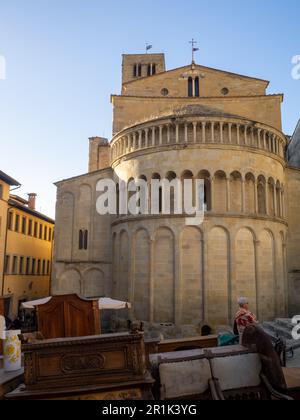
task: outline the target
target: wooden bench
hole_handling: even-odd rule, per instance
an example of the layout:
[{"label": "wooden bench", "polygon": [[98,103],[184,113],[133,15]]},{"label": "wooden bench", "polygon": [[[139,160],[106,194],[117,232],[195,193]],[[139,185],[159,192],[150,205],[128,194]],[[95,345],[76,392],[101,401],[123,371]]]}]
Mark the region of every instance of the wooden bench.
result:
[{"label": "wooden bench", "polygon": [[157,400],[191,399],[204,400],[224,400],[228,399],[239,400],[248,399],[267,400],[274,398],[288,400],[288,396],[273,389],[267,378],[262,375],[262,365],[259,354],[250,349],[238,345],[227,347],[185,351],[150,355],[151,372],[156,381],[154,389],[154,395]]}]

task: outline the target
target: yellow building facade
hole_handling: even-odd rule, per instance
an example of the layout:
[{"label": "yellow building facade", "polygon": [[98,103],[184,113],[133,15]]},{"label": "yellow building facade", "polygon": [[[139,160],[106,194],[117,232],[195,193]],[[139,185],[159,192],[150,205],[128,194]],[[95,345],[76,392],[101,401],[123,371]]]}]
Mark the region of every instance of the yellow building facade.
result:
[{"label": "yellow building facade", "polygon": [[20,184],[15,180],[0,170],[0,290],[3,291],[4,268],[5,254],[6,230],[7,223],[8,203],[10,192],[10,187],[19,187]]},{"label": "yellow building facade", "polygon": [[2,216],[1,237],[1,264],[0,266],[2,275],[1,290],[1,295],[5,297],[6,307],[6,315],[12,318],[16,317],[21,303],[25,301],[36,299],[49,296],[50,290],[54,221],[46,216],[40,213],[35,210],[36,194],[29,194],[29,201],[25,200],[15,195],[9,194],[9,185],[3,188],[5,191],[1,209]]}]

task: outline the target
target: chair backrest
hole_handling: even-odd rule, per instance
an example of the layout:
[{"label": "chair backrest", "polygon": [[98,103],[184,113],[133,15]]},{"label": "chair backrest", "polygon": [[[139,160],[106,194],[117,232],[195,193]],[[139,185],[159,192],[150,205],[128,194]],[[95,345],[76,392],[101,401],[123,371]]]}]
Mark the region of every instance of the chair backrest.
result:
[{"label": "chair backrest", "polygon": [[190,358],[186,360],[173,360],[163,361],[159,363],[159,371],[161,391],[160,399],[175,399],[199,396],[200,395],[208,391],[209,387],[209,380],[212,378],[210,364],[208,359],[204,357],[198,357],[196,358]]},{"label": "chair backrest", "polygon": [[224,391],[236,390],[240,389],[256,387],[260,386],[261,382],[260,376],[262,367],[259,355],[256,353],[249,353],[247,354],[236,354],[213,357],[210,361],[213,377],[219,380],[220,388]]},{"label": "chair backrest", "polygon": [[272,342],[270,338],[260,327],[255,325],[251,325],[246,328],[243,335],[243,346],[244,346],[257,352],[260,356],[262,364],[262,373],[266,376],[270,383],[275,389],[279,389],[283,390],[287,388],[280,360],[273,346]]}]

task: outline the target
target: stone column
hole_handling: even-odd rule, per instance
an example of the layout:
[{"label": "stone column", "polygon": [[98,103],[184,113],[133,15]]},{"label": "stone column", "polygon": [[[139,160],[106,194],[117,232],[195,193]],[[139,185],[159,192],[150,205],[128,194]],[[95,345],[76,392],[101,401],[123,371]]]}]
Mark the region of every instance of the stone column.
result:
[{"label": "stone column", "polygon": [[274,215],[275,217],[278,216],[277,213],[277,199],[276,188],[276,184],[273,185],[274,201]]},{"label": "stone column", "polygon": [[226,182],[227,186],[226,190],[227,196],[227,212],[230,212],[231,208],[230,197],[230,177],[228,177],[227,179],[226,177]]},{"label": "stone column", "polygon": [[155,146],[155,139],[156,131],[156,127],[152,127],[152,146]]},{"label": "stone column", "polygon": [[209,280],[207,266],[208,268],[208,256],[209,258],[208,251],[208,234],[206,230],[204,230],[203,235],[202,250],[203,248],[203,268],[204,266],[203,275],[202,290],[203,312],[203,320],[204,322],[208,322],[208,304],[207,306],[208,300],[208,287],[207,287]]},{"label": "stone column", "polygon": [[280,187],[279,190],[279,195],[280,205],[279,203],[280,210],[280,214],[281,218],[285,217],[283,215],[283,198],[282,187]]},{"label": "stone column", "polygon": [[167,143],[170,144],[170,126],[171,125],[167,124]]},{"label": "stone column", "polygon": [[279,153],[280,157],[284,157],[284,146],[282,141],[280,139],[279,149]]},{"label": "stone column", "polygon": [[194,143],[197,143],[197,122],[193,122],[193,129]]},{"label": "stone column", "polygon": [[265,187],[266,207],[266,215],[268,215],[269,217],[270,213],[269,198],[269,184],[267,179],[266,181]]},{"label": "stone column", "polygon": [[202,122],[202,143],[206,143],[206,122]]},{"label": "stone column", "polygon": [[229,272],[228,293],[228,305],[230,322],[233,324],[234,317],[236,312],[236,307],[237,303],[233,298],[233,285],[236,284],[237,277],[236,262],[236,244],[235,240],[230,240],[228,261],[229,265]]},{"label": "stone column", "polygon": [[136,264],[135,263],[135,237],[132,237],[131,245],[130,249],[131,249],[130,267],[129,286],[129,302],[133,302],[133,307],[130,312],[132,317],[134,316],[134,305],[135,299],[134,301],[135,291],[135,275],[136,277],[135,268]]},{"label": "stone column", "polygon": [[150,319],[150,324],[153,324],[154,322],[154,277],[155,275],[154,271],[155,261],[154,262],[155,254],[154,250],[155,244],[155,238],[151,236],[150,243],[150,288],[149,297],[150,303],[149,301]]},{"label": "stone column", "polygon": [[202,236],[201,243],[201,257],[202,263],[201,280],[202,300],[202,312],[201,317],[202,317],[201,321],[204,322],[205,320],[206,313],[205,312],[206,308],[205,293],[207,281],[207,270],[204,268],[207,267],[207,256],[205,244],[206,244],[205,239],[205,237],[206,233],[204,232]]},{"label": "stone column", "polygon": [[220,129],[220,141],[222,145],[224,142],[223,133],[223,129],[224,123],[222,122],[221,121],[219,125]]},{"label": "stone column", "polygon": [[215,205],[214,190],[214,178],[212,175],[211,180],[211,211],[215,212]]},{"label": "stone column", "polygon": [[263,130],[259,129],[258,130],[258,148],[261,148],[261,131]]},{"label": "stone column", "polygon": [[245,213],[246,206],[245,199],[246,199],[245,194],[245,181],[243,178],[242,181],[241,191],[242,197],[242,213]]},{"label": "stone column", "polygon": [[263,147],[266,151],[267,148],[266,137],[266,132],[264,129],[263,136]]},{"label": "stone column", "polygon": [[228,126],[228,134],[229,144],[232,144],[232,123],[229,123]]},{"label": "stone column", "polygon": [[288,317],[289,299],[289,287],[288,283],[287,266],[287,259],[286,261],[287,255],[287,245],[285,241],[283,241],[282,244],[282,254],[283,264],[284,282],[285,302],[285,316]]},{"label": "stone column", "polygon": [[237,144],[240,145],[240,124],[238,124],[236,125],[237,131]]},{"label": "stone column", "polygon": [[184,128],[185,126],[185,143],[189,142],[188,141],[188,125],[186,122]]},{"label": "stone column", "polygon": [[163,131],[163,127],[161,124],[159,127],[159,145],[162,145],[163,143],[163,135],[162,137]]},{"label": "stone column", "polygon": [[145,147],[148,148],[149,146],[149,128],[146,128],[145,131]]},{"label": "stone column", "polygon": [[254,147],[255,144],[254,139],[254,129],[255,128],[251,127],[251,142],[252,142],[251,146]]},{"label": "stone column", "polygon": [[138,147],[140,150],[142,147],[142,130],[139,130],[139,134]]},{"label": "stone column", "polygon": [[179,124],[176,124],[176,143],[179,143]]},{"label": "stone column", "polygon": [[244,127],[244,139],[245,145],[248,145],[248,140],[247,133],[248,127],[246,124]]},{"label": "stone column", "polygon": [[256,311],[256,315],[258,320],[260,319],[260,315],[259,298],[258,292],[259,288],[260,281],[259,280],[259,268],[258,261],[260,241],[256,240],[254,240],[254,244],[255,262],[255,276],[256,296],[256,307],[257,307]]},{"label": "stone column", "polygon": [[181,264],[180,257],[181,259],[180,251],[179,236],[176,231],[175,236],[175,248],[174,253],[175,251],[174,260],[174,270],[175,292],[175,326],[180,327],[182,323],[182,286],[181,272],[182,272],[181,268]]},{"label": "stone column", "polygon": [[282,217],[284,220],[285,216],[285,209],[284,194],[284,190],[285,189],[281,188],[281,209]]},{"label": "stone column", "polygon": [[256,178],[255,180],[255,193],[254,197],[255,205],[255,214],[258,214],[259,209],[258,208],[258,183]]},{"label": "stone column", "polygon": [[212,143],[215,143],[214,132],[214,130],[215,122],[211,122],[211,139]]}]

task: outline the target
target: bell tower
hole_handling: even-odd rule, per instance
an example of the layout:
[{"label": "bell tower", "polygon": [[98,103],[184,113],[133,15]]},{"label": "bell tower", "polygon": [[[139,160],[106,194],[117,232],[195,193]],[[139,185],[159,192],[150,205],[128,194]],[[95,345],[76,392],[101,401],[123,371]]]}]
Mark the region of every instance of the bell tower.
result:
[{"label": "bell tower", "polygon": [[166,71],[165,62],[165,54],[137,54],[129,55],[127,54],[123,56],[122,84],[123,86],[124,84],[143,77],[149,77]]}]

